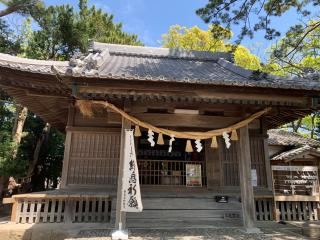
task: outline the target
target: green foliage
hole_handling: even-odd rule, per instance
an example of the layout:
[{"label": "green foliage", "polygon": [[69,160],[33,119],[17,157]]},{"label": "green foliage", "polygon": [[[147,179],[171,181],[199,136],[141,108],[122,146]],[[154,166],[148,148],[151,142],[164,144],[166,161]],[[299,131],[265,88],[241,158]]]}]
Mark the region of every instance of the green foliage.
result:
[{"label": "green foliage", "polygon": [[1,99],[0,104],[0,175],[3,176],[8,176],[12,172],[10,168],[11,153],[12,153],[14,145],[13,146],[11,133],[12,129],[12,124],[14,117],[14,110],[11,104],[10,103],[11,100],[9,96],[4,93],[5,92],[0,91],[0,95]]},{"label": "green foliage", "polygon": [[40,15],[42,11],[44,6],[42,1],[38,0],[0,0],[0,2],[8,7],[0,11],[0,17],[2,17],[10,14],[15,12],[24,15],[28,15],[35,16]]},{"label": "green foliage", "polygon": [[232,33],[228,30],[216,25],[210,26],[207,31],[203,30],[196,26],[189,28],[184,27],[179,25],[171,26],[168,33],[162,35],[162,43],[164,47],[173,48],[181,48],[191,50],[205,51],[220,52],[226,52],[231,50],[231,46],[224,43],[232,37]]},{"label": "green foliage", "polygon": [[8,25],[4,20],[0,19],[0,52],[5,53],[11,54],[15,54],[20,51],[20,42],[15,39],[15,36],[13,32],[9,27]]},{"label": "green foliage", "polygon": [[[304,30],[295,28],[291,29],[277,44],[271,47],[271,53],[269,61],[276,64],[281,65],[284,72],[291,75],[304,76],[309,73],[314,72],[320,72],[320,25],[315,29],[301,40],[301,44],[297,45],[296,42],[301,38],[301,34],[304,34]],[[311,28],[315,26],[320,23],[320,21],[310,21],[308,27]]]},{"label": "green foliage", "polygon": [[227,29],[221,27],[217,25],[210,26],[207,31],[201,29],[196,26],[189,28],[184,27],[177,25],[170,27],[168,34],[163,34],[162,39],[163,39],[162,43],[164,47],[175,48],[181,48],[191,50],[205,51],[220,52],[234,52],[235,63],[239,66],[252,70],[259,70],[262,68],[260,63],[260,59],[256,56],[250,53],[250,51],[243,46],[239,45],[232,46],[229,42],[232,36],[232,32]]},{"label": "green foliage", "polygon": [[[86,52],[89,39],[104,42],[122,44],[143,45],[138,39],[137,35],[125,33],[122,29],[122,25],[113,22],[113,15],[108,14],[93,6],[89,8],[86,0],[79,0],[79,11],[69,5],[57,6],[50,6],[45,8],[41,5],[36,5],[40,8],[34,12],[27,8],[15,10],[17,12],[29,16],[25,21],[19,31],[12,31],[4,20],[0,19],[0,52],[31,58],[42,59],[68,60],[74,53],[79,51]],[[37,116],[29,111],[24,127],[24,133],[20,143],[16,157],[12,160],[12,154],[14,147],[12,143],[12,131],[15,115],[15,104],[10,97],[0,92],[0,175],[5,176],[26,177],[28,171],[34,158],[35,149],[38,141],[43,134],[43,130],[45,123]],[[31,190],[43,190],[45,182],[49,182],[55,186],[58,184],[58,180],[61,175],[64,147],[64,141],[65,135],[52,127],[48,136],[41,148],[36,168],[34,169],[35,177],[32,182]],[[21,1],[19,2],[39,4],[41,1],[31,1]],[[10,1],[7,6],[10,7],[20,1]],[[32,28],[32,21],[35,21],[37,25],[36,30]]]},{"label": "green foliage", "polygon": [[126,33],[122,31],[122,25],[113,23],[113,16],[98,9],[94,6],[88,9],[87,1],[83,0],[79,2],[79,11],[76,11],[71,5],[51,6],[44,10],[44,14],[36,18],[36,20],[40,27],[40,29],[34,32],[29,38],[26,50],[26,56],[38,59],[68,60],[74,53],[79,51],[84,52],[87,50],[88,43],[90,39],[102,42],[121,44],[138,45],[142,45],[142,43],[138,41],[137,35]]},{"label": "green foliage", "polygon": [[[320,28],[319,13],[313,23],[314,24],[304,24],[304,20],[308,20],[311,15],[311,10],[319,9],[320,4],[319,0],[290,1],[278,0],[254,1],[240,0],[229,0],[225,1],[219,0],[209,0],[205,7],[199,9],[195,12],[207,23],[211,23],[221,25],[229,28],[233,25],[238,25],[241,27],[241,31],[238,37],[237,43],[240,43],[245,36],[252,38],[257,31],[264,31],[266,40],[272,40],[278,38],[280,34],[279,28],[273,26],[281,26],[281,24],[275,24],[271,21],[279,21],[280,17],[287,13],[289,11],[295,10],[296,17],[295,18],[300,20],[299,23],[291,27],[286,34],[286,40],[279,48],[273,49],[278,58],[283,60],[296,52],[305,46],[303,42],[305,38]],[[288,53],[288,48],[293,48]]]}]

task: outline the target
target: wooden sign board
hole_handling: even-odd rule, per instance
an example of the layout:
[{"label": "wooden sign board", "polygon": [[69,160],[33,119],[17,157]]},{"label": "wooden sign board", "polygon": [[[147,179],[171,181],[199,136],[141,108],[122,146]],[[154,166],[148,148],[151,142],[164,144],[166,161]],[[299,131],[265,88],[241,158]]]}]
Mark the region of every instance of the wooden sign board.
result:
[{"label": "wooden sign board", "polygon": [[277,194],[290,195],[314,195],[319,194],[318,168],[317,166],[287,166],[275,165],[277,166],[272,166],[274,182],[274,189]]}]

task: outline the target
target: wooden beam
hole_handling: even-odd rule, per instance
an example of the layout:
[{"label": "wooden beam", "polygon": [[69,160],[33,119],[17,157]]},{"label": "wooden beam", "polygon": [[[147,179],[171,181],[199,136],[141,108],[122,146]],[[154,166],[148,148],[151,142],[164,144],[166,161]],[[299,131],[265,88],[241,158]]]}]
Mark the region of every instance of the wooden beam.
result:
[{"label": "wooden beam", "polygon": [[125,146],[125,129],[130,129],[131,127],[131,122],[126,119],[122,118],[121,142],[120,151],[119,167],[118,172],[117,194],[116,211],[115,229],[125,229],[126,227],[126,212],[122,212],[121,209],[121,201],[123,173],[124,164]]},{"label": "wooden beam", "polygon": [[253,190],[251,174],[251,163],[250,146],[248,126],[239,129],[239,149],[240,153],[239,162],[239,173],[240,181],[241,197],[243,217],[243,222],[244,226],[248,231],[252,231],[252,229],[255,229],[255,223],[256,219],[255,212],[255,204]]}]

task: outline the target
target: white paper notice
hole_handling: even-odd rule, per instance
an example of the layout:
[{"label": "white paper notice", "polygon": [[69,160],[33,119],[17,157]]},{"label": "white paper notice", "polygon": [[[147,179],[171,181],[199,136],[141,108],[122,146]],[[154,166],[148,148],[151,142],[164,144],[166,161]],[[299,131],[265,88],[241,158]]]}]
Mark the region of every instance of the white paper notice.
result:
[{"label": "white paper notice", "polygon": [[257,186],[257,173],[256,169],[251,169],[251,176],[252,186],[255,187]]}]

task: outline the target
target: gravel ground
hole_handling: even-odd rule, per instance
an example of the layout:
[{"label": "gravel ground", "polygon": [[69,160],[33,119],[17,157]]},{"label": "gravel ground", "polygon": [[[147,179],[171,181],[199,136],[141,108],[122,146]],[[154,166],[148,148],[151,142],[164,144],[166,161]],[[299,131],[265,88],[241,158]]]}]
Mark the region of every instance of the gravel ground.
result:
[{"label": "gravel ground", "polygon": [[[280,232],[272,230],[263,230],[263,233],[256,234],[249,234],[240,229],[190,229],[168,230],[140,230],[138,229],[130,230],[129,235],[131,240],[198,240],[243,240],[272,240],[270,239],[279,240],[296,240],[309,239],[302,236],[294,233],[290,231],[282,230]],[[71,238],[67,240],[110,240],[110,237],[103,237],[106,236],[110,236],[112,232],[103,230],[92,230],[90,231],[80,231],[79,235],[75,238]]]}]

